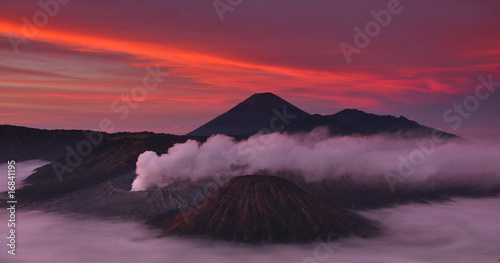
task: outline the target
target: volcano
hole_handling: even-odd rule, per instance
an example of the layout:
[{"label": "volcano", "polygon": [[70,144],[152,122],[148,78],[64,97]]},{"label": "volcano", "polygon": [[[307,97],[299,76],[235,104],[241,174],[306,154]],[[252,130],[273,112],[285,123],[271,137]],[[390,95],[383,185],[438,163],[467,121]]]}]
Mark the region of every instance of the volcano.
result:
[{"label": "volcano", "polygon": [[250,136],[255,134],[264,129],[268,129],[272,131],[281,131],[293,119],[309,116],[310,114],[300,109],[276,95],[272,93],[258,93],[253,95],[226,112],[198,128],[187,134],[191,136],[208,136],[216,134],[235,135],[241,135]]},{"label": "volcano", "polygon": [[342,236],[355,235],[366,237],[374,235],[379,231],[375,223],[351,212],[330,206],[309,194],[301,188],[289,181],[283,178],[272,176],[251,175],[233,178],[216,192],[212,194],[193,208],[175,215],[164,214],[156,217],[149,221],[151,225],[165,229],[166,234],[195,235],[209,236],[221,240],[254,243],[284,243],[307,242],[315,241],[319,238],[326,239],[334,239]]},{"label": "volcano", "polygon": [[458,138],[458,136],[427,127],[402,116],[380,115],[368,113],[355,109],[346,109],[331,115],[309,114],[274,94],[268,92],[254,94],[228,111],[187,134],[189,136],[209,136],[217,134],[222,134],[230,136],[251,136],[260,132],[285,132],[290,134],[299,133],[307,133],[319,127],[327,128],[331,136],[361,135],[366,136],[380,134],[402,135],[404,137],[423,137],[438,134],[442,137],[449,139]]}]

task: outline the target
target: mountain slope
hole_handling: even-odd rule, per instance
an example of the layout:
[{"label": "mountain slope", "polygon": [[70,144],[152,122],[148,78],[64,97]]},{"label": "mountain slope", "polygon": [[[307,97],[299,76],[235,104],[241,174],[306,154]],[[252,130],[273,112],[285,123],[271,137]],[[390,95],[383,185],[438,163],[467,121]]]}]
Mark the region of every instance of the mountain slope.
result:
[{"label": "mountain slope", "polygon": [[[111,180],[121,175],[133,172],[135,172],[137,159],[139,155],[146,151],[154,151],[160,154],[166,153],[170,147],[177,143],[184,143],[190,137],[165,134],[141,133],[143,134],[125,134],[122,136],[116,133],[114,137],[105,139],[87,156],[83,156],[81,162],[74,167],[72,167],[67,163],[66,156],[62,156],[50,164],[38,168],[35,173],[31,175],[25,180],[26,186],[18,190],[20,198],[26,203],[44,200],[71,193],[75,191],[93,186],[97,184]],[[63,180],[60,181],[54,168],[55,164],[67,166],[71,171],[64,172],[61,176]]]},{"label": "mountain slope", "polygon": [[[341,121],[350,125],[355,129],[356,133],[364,135],[371,135],[385,133],[400,133],[418,137],[421,136],[428,136],[437,131],[435,129],[421,125],[414,121],[408,119],[402,116],[398,117],[387,115],[379,115],[367,113],[356,109],[346,109],[332,115],[327,115],[324,117],[334,120]],[[458,136],[448,133],[440,132],[444,138],[455,138]]]},{"label": "mountain slope", "polygon": [[292,119],[309,116],[309,114],[284,100],[275,94],[269,93],[257,93],[237,105],[228,111],[198,128],[187,134],[193,136],[209,136],[214,134],[241,135],[251,136],[257,133],[262,129],[279,130],[288,124]]},{"label": "mountain slope", "polygon": [[14,160],[17,162],[28,160],[37,159],[52,161],[64,156],[67,152],[66,146],[75,148],[79,142],[89,140],[88,135],[97,138],[99,134],[104,139],[110,137],[108,133],[79,130],[47,130],[8,125],[0,125],[0,147],[3,149],[0,152],[0,162],[5,162],[8,160]]},{"label": "mountain slope", "polygon": [[273,176],[252,175],[233,178],[216,192],[209,196],[195,207],[188,211],[177,215],[161,215],[148,222],[155,226],[163,228],[168,234],[204,235],[219,239],[239,242],[262,243],[282,243],[315,241],[319,237],[324,239],[335,238],[354,234],[365,237],[378,233],[378,228],[370,221],[350,212],[330,206],[315,198],[296,185],[285,179]]}]

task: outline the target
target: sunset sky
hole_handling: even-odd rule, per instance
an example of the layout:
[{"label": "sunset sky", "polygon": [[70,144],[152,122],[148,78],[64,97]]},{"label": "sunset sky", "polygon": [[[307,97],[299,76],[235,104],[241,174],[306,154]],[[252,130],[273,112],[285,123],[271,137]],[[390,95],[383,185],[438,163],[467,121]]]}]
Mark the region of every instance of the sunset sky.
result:
[{"label": "sunset sky", "polygon": [[[496,137],[500,126],[500,87],[483,99],[475,99],[480,76],[500,83],[500,1],[436,0],[393,0],[367,1],[219,0],[193,0],[104,1],[100,0],[40,0],[48,5],[42,8],[36,0],[2,1],[0,12],[0,123],[40,128],[88,129],[100,130],[99,122],[105,118],[111,120],[117,131],[149,131],[178,134],[185,134],[224,112],[254,93],[273,92],[309,113],[332,114],[346,108],[355,108],[377,114],[403,115],[420,123],[471,138]],[[365,25],[376,18],[371,13],[389,9],[388,5],[397,10],[385,26],[380,26],[367,45],[351,55],[349,64],[340,47],[343,42],[355,46],[355,26],[365,31]],[[124,102],[122,98],[130,98],[134,88],[142,86],[143,78],[158,67],[161,73],[156,76],[163,81],[154,89],[148,90],[141,102]],[[465,101],[480,103],[462,119],[462,124],[454,130],[452,122],[443,120],[444,112]],[[116,107],[129,107],[130,113],[125,117]],[[489,91],[484,87],[479,93],[486,96]],[[232,10],[222,13],[217,8]],[[451,112],[449,117],[460,115]]]}]

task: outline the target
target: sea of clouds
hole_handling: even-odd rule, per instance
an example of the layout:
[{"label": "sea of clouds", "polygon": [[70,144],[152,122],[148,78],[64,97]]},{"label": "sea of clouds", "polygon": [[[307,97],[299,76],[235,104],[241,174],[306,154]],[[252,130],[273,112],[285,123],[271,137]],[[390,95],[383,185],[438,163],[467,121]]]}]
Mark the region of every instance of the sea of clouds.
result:
[{"label": "sea of clouds", "polygon": [[[108,262],[112,263],[159,262],[172,262],[187,263],[200,262],[211,263],[254,262],[269,263],[273,262],[310,263],[318,262],[381,263],[421,262],[442,263],[498,262],[500,258],[500,197],[486,199],[458,199],[454,202],[436,203],[430,205],[414,204],[361,212],[364,216],[381,222],[385,234],[371,239],[345,238],[326,244],[282,245],[272,245],[258,246],[206,240],[174,237],[157,238],[159,232],[140,223],[86,218],[81,215],[63,215],[45,213],[37,211],[17,211],[16,223],[17,243],[16,256],[7,254],[7,246],[0,250],[0,262],[27,263],[67,263]],[[7,223],[8,213],[0,210],[0,236],[7,237]],[[8,241],[4,237],[4,245]]]}]

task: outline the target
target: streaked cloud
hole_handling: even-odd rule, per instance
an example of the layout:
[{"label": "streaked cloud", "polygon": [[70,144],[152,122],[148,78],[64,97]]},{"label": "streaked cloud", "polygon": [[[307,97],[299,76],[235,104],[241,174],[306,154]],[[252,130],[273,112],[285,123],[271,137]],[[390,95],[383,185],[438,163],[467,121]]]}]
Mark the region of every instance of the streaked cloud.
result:
[{"label": "streaked cloud", "polygon": [[[7,33],[23,34],[23,16],[29,19],[42,8],[34,1],[9,1],[0,12],[0,90],[4,96],[0,99],[0,110],[16,114],[2,116],[3,123],[50,128],[63,127],[90,128],[109,112],[109,103],[142,82],[145,67],[158,64],[171,74],[129,117],[117,126],[120,130],[149,130],[182,133],[199,126],[255,92],[272,91],[312,113],[330,114],[347,107],[387,114],[409,113],[411,117],[428,125],[439,126],[442,122],[438,105],[451,105],[473,91],[477,83],[477,76],[491,74],[500,80],[500,35],[494,33],[500,25],[500,5],[495,1],[400,1],[404,8],[360,54],[353,54],[353,63],[347,64],[339,46],[342,41],[353,43],[355,25],[361,27],[373,19],[369,11],[385,9],[388,1],[317,1],[313,3],[300,1],[245,1],[221,21],[210,2],[190,1],[129,1],[117,3],[110,1],[72,1],[60,7],[60,11],[25,44],[20,44],[18,54],[13,52]],[[500,113],[500,109],[489,106],[487,114]],[[420,110],[427,107],[436,108],[431,113]],[[164,124],[158,126],[156,118],[160,118]],[[146,116],[152,116],[149,122],[142,120]]]}]

